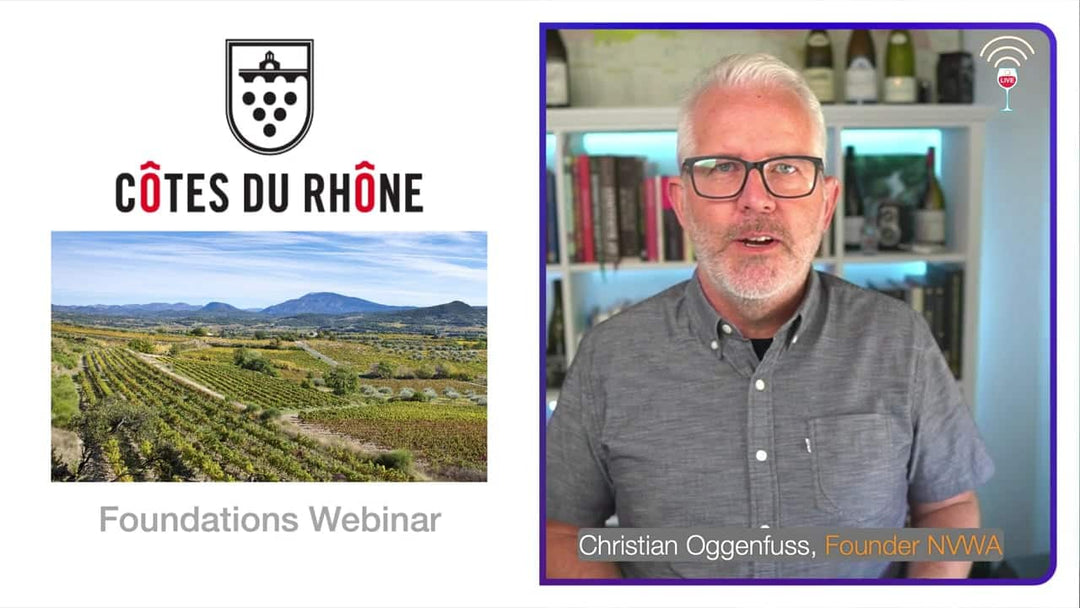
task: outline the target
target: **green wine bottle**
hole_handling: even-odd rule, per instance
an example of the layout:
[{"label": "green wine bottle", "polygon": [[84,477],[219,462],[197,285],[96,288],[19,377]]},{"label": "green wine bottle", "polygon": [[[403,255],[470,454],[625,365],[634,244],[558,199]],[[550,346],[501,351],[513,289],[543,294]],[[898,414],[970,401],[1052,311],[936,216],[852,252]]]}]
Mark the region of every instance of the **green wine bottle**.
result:
[{"label": "green wine bottle", "polygon": [[913,42],[909,30],[898,29],[890,31],[886,53],[886,67],[884,85],[884,102],[889,103],[915,103],[917,99],[917,86],[915,70],[915,55]]}]

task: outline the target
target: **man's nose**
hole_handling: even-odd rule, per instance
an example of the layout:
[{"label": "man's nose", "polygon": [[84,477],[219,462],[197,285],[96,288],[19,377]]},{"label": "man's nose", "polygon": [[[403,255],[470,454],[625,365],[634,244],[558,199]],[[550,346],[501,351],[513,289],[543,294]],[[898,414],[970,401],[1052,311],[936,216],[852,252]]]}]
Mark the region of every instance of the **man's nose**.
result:
[{"label": "man's nose", "polygon": [[738,199],[740,210],[745,212],[749,212],[753,211],[767,213],[771,212],[775,210],[776,202],[765,187],[763,174],[760,169],[755,168],[751,170],[742,193]]}]

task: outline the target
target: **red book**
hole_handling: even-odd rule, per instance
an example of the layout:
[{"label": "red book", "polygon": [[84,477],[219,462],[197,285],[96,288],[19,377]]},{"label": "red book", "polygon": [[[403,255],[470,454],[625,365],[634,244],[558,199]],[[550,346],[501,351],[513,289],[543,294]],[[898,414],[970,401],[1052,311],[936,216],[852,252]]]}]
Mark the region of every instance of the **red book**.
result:
[{"label": "red book", "polygon": [[594,220],[592,212],[592,204],[590,180],[590,164],[588,155],[579,155],[576,160],[577,180],[576,214],[579,220],[577,234],[581,236],[578,250],[581,254],[581,262],[596,262],[595,243],[592,237],[594,229]]},{"label": "red book", "polygon": [[661,181],[659,177],[651,177],[644,179],[642,185],[644,196],[644,227],[646,260],[653,262],[659,261],[659,246],[657,218],[658,214],[657,205],[657,189]]}]

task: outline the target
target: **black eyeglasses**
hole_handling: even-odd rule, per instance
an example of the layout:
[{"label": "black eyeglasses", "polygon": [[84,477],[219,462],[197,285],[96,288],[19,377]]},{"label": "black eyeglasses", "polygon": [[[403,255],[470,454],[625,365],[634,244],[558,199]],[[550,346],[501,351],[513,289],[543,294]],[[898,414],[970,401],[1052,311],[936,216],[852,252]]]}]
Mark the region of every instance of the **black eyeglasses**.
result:
[{"label": "black eyeglasses", "polygon": [[775,198],[799,198],[807,196],[814,191],[818,178],[824,167],[823,159],[817,157],[793,155],[770,158],[755,162],[747,161],[737,157],[723,156],[705,156],[686,158],[681,168],[689,173],[695,192],[703,198],[718,199],[734,198],[742,193],[751,170],[756,169],[761,173],[766,190]]}]

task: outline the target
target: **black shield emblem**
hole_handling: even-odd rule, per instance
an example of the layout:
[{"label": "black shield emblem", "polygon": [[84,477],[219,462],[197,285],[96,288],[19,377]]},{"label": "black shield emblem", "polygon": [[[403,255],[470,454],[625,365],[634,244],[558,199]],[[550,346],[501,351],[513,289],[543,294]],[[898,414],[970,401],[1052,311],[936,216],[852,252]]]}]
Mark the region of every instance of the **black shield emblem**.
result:
[{"label": "black shield emblem", "polygon": [[311,126],[313,102],[313,40],[227,40],[226,55],[227,80],[226,95],[227,118],[231,131],[238,141],[253,152],[266,155],[280,154],[294,148],[304,137]]}]

